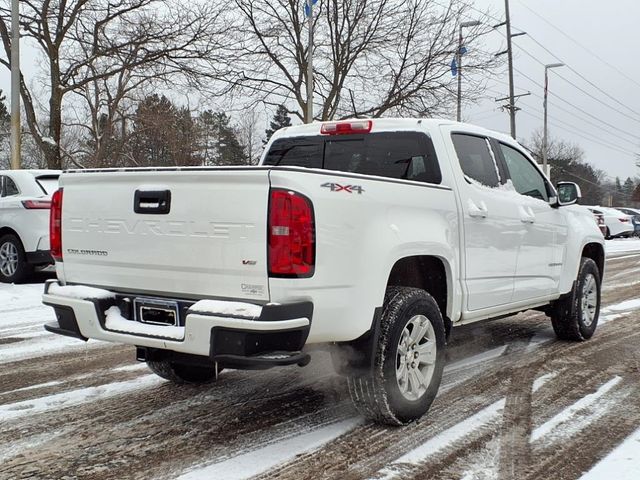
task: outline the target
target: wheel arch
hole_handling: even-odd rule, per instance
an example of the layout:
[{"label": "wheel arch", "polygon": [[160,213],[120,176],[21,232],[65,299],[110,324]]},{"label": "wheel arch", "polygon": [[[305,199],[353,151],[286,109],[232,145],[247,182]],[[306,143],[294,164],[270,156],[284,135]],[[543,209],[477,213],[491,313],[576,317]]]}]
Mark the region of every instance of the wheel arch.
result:
[{"label": "wheel arch", "polygon": [[446,331],[448,336],[452,327],[451,314],[452,293],[451,270],[448,262],[440,257],[431,255],[411,255],[397,260],[391,269],[387,281],[387,287],[398,286],[419,288],[426,291],[433,297],[441,311],[445,324]]},{"label": "wheel arch", "polygon": [[14,229],[4,226],[6,227],[0,227],[0,237],[4,236],[5,235],[12,235],[16,236],[16,237],[20,243],[24,251],[24,244],[18,232],[17,233]]},{"label": "wheel arch", "polygon": [[604,247],[599,243],[594,242],[592,243],[588,243],[583,247],[581,256],[584,257],[591,258],[596,264],[598,268],[601,280],[602,281],[604,275],[605,261],[605,254]]}]

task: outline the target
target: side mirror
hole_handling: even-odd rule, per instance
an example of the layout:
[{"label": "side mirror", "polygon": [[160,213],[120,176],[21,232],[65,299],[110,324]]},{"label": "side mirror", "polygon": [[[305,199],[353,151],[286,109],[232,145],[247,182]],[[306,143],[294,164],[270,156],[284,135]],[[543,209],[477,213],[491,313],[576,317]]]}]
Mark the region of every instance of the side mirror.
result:
[{"label": "side mirror", "polygon": [[580,187],[576,183],[570,182],[557,182],[558,202],[558,206],[564,206],[574,204],[581,198],[581,192]]}]

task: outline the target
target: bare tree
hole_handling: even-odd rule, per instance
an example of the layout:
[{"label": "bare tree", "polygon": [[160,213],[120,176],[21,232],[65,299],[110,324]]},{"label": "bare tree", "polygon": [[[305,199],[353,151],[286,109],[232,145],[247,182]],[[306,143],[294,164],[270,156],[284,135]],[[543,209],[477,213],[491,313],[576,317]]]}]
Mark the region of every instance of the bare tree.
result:
[{"label": "bare tree", "polygon": [[[606,173],[596,168],[584,161],[584,151],[579,145],[573,144],[557,138],[549,138],[547,148],[547,156],[553,178],[557,181],[570,181],[580,184],[584,204],[597,204],[601,201]],[[542,132],[538,130],[532,134],[530,141],[521,141],[529,150],[533,156],[538,162],[542,162],[543,145]]]},{"label": "bare tree", "polygon": [[[130,90],[150,79],[165,80],[178,73],[193,84],[216,75],[216,52],[219,48],[217,41],[229,22],[222,21],[217,2],[193,2],[186,4],[177,0],[27,0],[22,2],[21,25],[25,35],[32,38],[46,58],[48,95],[47,122],[40,121],[36,100],[22,77],[21,92],[27,123],[35,143],[42,151],[50,168],[61,168],[64,153],[61,147],[63,120],[63,103],[69,94],[75,93],[88,102],[94,136],[98,136],[99,119],[107,119],[108,128],[103,128],[100,134],[106,134],[119,118],[116,112]],[[0,10],[0,37],[3,43],[6,59],[0,58],[0,63],[9,68],[11,42],[9,28],[9,10],[4,5]],[[96,138],[96,149],[100,149],[100,138]],[[47,125],[46,131],[40,128],[43,124]]]},{"label": "bare tree", "polygon": [[247,111],[241,116],[237,126],[239,140],[245,151],[246,160],[246,164],[250,165],[254,165],[258,163],[262,150],[263,145],[258,130],[259,117],[254,108]]},{"label": "bare tree", "polygon": [[[316,4],[314,60],[315,117],[322,120],[351,116],[381,116],[387,114],[411,114],[426,116],[450,112],[456,94],[449,66],[457,50],[459,23],[468,18],[469,6],[462,0],[327,0]],[[239,16],[234,45],[229,51],[229,66],[233,73],[226,76],[232,85],[232,89],[272,106],[295,103],[297,107],[291,113],[303,121],[306,110],[307,31],[303,0],[276,0],[265,2],[234,0]],[[465,56],[466,94],[469,99],[478,95],[482,82],[472,81],[474,72],[485,72],[498,63],[493,54],[481,52],[477,38],[491,29],[485,25],[466,30],[468,52]]]}]

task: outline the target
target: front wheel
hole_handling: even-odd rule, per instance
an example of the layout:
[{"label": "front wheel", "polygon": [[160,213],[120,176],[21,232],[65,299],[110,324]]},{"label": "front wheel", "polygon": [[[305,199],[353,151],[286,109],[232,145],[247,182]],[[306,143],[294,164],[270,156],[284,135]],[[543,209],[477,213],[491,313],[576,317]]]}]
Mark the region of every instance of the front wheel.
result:
[{"label": "front wheel", "polygon": [[[166,360],[148,360],[146,363],[152,372],[165,379],[177,384],[202,384],[211,383],[216,381],[216,373],[214,367],[207,367],[196,365],[191,365],[173,362]],[[222,369],[218,368],[218,374]]]},{"label": "front wheel", "polygon": [[582,257],[577,278],[570,293],[555,302],[551,310],[551,318],[553,327],[557,337],[562,340],[583,341],[592,337],[596,329],[599,316],[601,296],[601,281],[599,269],[594,261],[590,258]]},{"label": "front wheel", "polygon": [[363,375],[348,377],[348,384],[351,397],[358,411],[366,417],[377,422],[392,425],[402,425],[418,419],[428,411],[436,395],[441,381],[444,364],[445,330],[442,315],[437,304],[431,295],[421,289],[405,287],[390,287],[387,291],[380,327],[378,344],[375,348],[373,366],[370,371]]}]

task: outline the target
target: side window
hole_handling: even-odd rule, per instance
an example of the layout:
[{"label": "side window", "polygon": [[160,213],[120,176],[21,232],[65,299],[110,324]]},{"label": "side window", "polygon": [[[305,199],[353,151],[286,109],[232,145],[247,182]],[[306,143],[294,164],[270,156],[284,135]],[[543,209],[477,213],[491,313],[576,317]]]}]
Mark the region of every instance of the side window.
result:
[{"label": "side window", "polygon": [[6,176],[5,177],[5,183],[4,196],[10,196],[17,195],[20,193],[16,185],[12,179]]},{"label": "side window", "polygon": [[549,197],[548,195],[547,184],[542,174],[538,171],[527,157],[515,149],[500,142],[500,148],[504,157],[514,188],[518,193],[547,201]]},{"label": "side window", "polygon": [[0,198],[4,197],[4,176],[0,175]]},{"label": "side window", "polygon": [[498,170],[487,140],[483,137],[453,133],[452,139],[462,170],[466,176],[486,186],[493,187],[497,187],[499,184]]}]

